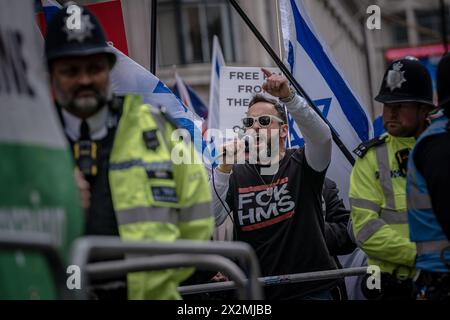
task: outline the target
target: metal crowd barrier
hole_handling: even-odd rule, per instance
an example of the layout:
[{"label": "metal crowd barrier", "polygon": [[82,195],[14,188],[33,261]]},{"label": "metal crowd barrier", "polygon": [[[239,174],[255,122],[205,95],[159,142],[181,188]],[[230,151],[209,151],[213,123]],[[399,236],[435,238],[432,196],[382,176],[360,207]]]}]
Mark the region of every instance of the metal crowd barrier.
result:
[{"label": "metal crowd barrier", "polygon": [[[91,278],[97,280],[121,277],[129,272],[157,270],[179,267],[195,267],[215,271],[219,271],[235,281],[230,281],[184,286],[178,288],[180,293],[184,295],[231,290],[237,290],[239,298],[256,299],[263,299],[261,286],[269,286],[320,280],[333,279],[367,274],[367,267],[331,270],[266,277],[259,277],[260,273],[258,261],[254,252],[248,244],[240,242],[202,242],[183,240],[170,243],[152,242],[122,242],[119,237],[90,236],[78,239],[73,246],[71,263],[80,267],[82,290],[69,291],[66,286],[66,274],[63,262],[49,234],[24,232],[20,233],[1,231],[0,236],[0,250],[14,251],[19,250],[37,252],[43,255],[48,264],[52,274],[59,299],[88,299],[87,290]],[[94,258],[98,259],[107,258],[119,254],[145,254],[145,257],[141,256],[128,259],[89,263],[89,259]],[[246,274],[233,262],[225,257],[236,258],[245,269]]]},{"label": "metal crowd barrier", "polygon": [[[330,270],[293,274],[276,276],[262,277],[258,278],[259,283],[263,286],[270,286],[304,282],[322,280],[342,278],[349,276],[367,275],[367,267],[358,267],[356,268],[351,268],[334,270]],[[230,290],[232,290],[236,288],[234,281],[223,281],[225,282],[209,283],[195,285],[183,286],[178,288],[179,293],[183,295],[216,292]]]},{"label": "metal crowd barrier", "polygon": [[97,280],[116,278],[124,276],[130,272],[139,272],[153,270],[158,270],[181,267],[196,267],[204,270],[219,271],[233,279],[235,284],[233,289],[237,290],[239,299],[250,299],[254,296],[248,296],[246,290],[247,279],[245,275],[239,267],[235,263],[228,259],[218,255],[204,254],[172,254],[170,255],[159,255],[151,257],[146,257],[134,258],[118,261],[112,261],[86,264],[86,270],[90,278]]},{"label": "metal crowd barrier", "polygon": [[[258,279],[260,272],[258,261],[253,250],[248,244],[241,242],[204,242],[184,240],[169,243],[155,242],[141,242],[121,241],[119,237],[91,236],[78,239],[73,246],[71,263],[80,267],[81,271],[81,282],[82,290],[75,290],[76,299],[88,299],[87,289],[91,279],[101,279],[120,276],[130,272],[157,270],[185,266],[201,267],[216,271],[221,270],[236,281],[233,288],[237,289],[240,297],[251,299],[262,299],[263,295],[261,285]],[[110,258],[121,254],[134,255],[142,255],[124,260],[116,260],[103,262],[89,263],[89,259],[95,258],[97,260]],[[230,260],[223,257],[235,258],[244,269],[244,273]]]},{"label": "metal crowd barrier", "polygon": [[66,282],[66,271],[58,251],[54,244],[54,242],[49,234],[34,232],[11,232],[2,230],[0,233],[0,250],[9,251],[16,251],[18,250],[30,252],[35,252],[41,254],[46,260],[51,271],[56,291],[59,299],[71,299],[73,296],[71,292],[67,289]]}]

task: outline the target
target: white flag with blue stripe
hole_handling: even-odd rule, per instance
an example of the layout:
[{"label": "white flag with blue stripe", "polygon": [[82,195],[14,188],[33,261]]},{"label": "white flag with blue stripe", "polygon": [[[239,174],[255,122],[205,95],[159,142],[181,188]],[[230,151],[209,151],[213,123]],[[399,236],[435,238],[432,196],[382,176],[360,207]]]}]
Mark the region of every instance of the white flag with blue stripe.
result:
[{"label": "white flag with blue stripe", "polygon": [[[334,128],[346,147],[351,151],[364,141],[368,140],[372,135],[371,123],[364,108],[346,81],[328,52],[326,47],[315,32],[312,24],[307,15],[301,0],[280,0],[280,10],[287,61],[295,78]],[[348,199],[349,179],[352,167],[338,147],[333,143],[332,160],[326,176],[337,182],[342,196],[347,203]],[[291,146],[295,147],[303,145],[303,140],[297,126],[290,119]]]},{"label": "white flag with blue stripe", "polygon": [[219,107],[220,101],[219,102],[220,82],[220,70],[222,66],[225,66],[225,62],[221,47],[217,36],[213,36],[213,46],[211,64],[210,94],[209,100],[208,123],[208,129],[219,129],[219,121],[220,111]]},{"label": "white flag with blue stripe", "polygon": [[[208,112],[208,129],[219,129],[220,119],[220,71],[223,66],[225,66],[225,61],[218,37],[214,34],[213,41],[213,45],[211,65],[210,90]],[[218,141],[214,141],[214,137],[207,135],[208,142],[210,149],[211,154],[214,158],[217,152],[216,147],[216,143],[222,143]],[[212,164],[217,166],[217,163]]]},{"label": "white flag with blue stripe", "polygon": [[[163,107],[167,112],[177,123],[181,127],[188,130],[198,152],[202,152],[207,144],[203,141],[201,129],[195,123],[196,116],[188,109],[178,97],[174,95],[170,89],[154,75],[143,67],[117,49],[114,50],[117,57],[117,61],[111,73],[111,81],[112,91],[116,94],[121,95],[133,93],[141,95],[144,102],[156,107]],[[58,11],[62,6],[54,0],[43,0],[42,3],[46,20],[49,22],[54,13]]]},{"label": "white flag with blue stripe", "polygon": [[197,118],[169,88],[154,75],[143,67],[118,50],[116,50],[117,62],[111,73],[111,83],[113,92],[120,95],[134,93],[141,95],[144,102],[156,107],[163,107],[168,113],[176,121],[179,126],[188,130],[193,140],[196,144],[196,149],[200,152],[206,145],[203,140],[201,130],[194,122]]}]

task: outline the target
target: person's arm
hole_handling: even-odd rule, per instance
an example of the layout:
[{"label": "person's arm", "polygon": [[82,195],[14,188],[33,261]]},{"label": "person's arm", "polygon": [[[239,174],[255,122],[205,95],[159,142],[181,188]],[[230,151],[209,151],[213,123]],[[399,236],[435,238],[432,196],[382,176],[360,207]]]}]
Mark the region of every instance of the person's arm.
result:
[{"label": "person's arm", "polygon": [[413,267],[415,263],[416,249],[415,244],[410,241],[408,236],[402,235],[393,229],[380,218],[380,214],[383,195],[380,184],[375,175],[376,170],[374,158],[373,154],[367,153],[364,158],[357,159],[351,174],[349,195],[350,201],[352,207],[351,212],[353,227],[353,232],[355,236],[357,245],[370,257],[386,261],[397,264]]},{"label": "person's arm", "polygon": [[447,238],[450,239],[450,203],[448,200],[448,186],[450,175],[450,148],[447,147],[450,143],[450,133],[429,137],[418,145],[419,149],[415,151],[415,155],[414,160],[418,170],[423,176],[427,184],[431,200],[434,213]]},{"label": "person's arm", "polygon": [[299,128],[305,141],[305,154],[308,165],[316,171],[320,172],[327,168],[331,160],[332,142],[331,130],[328,126],[312,108],[307,104],[306,100],[296,94],[292,100],[285,102],[287,109]]},{"label": "person's arm", "polygon": [[350,211],[346,209],[342,200],[338,195],[339,191],[335,182],[326,178],[324,183],[323,194],[325,205],[325,239],[330,255],[342,255],[351,253],[356,247],[355,243],[353,242],[348,233],[347,228],[350,216]]},{"label": "person's arm", "polygon": [[224,223],[230,210],[229,206],[226,200],[229,187],[229,182],[231,173],[222,172],[219,167],[219,169],[214,169],[210,175],[209,180],[210,189],[212,194],[212,205],[213,211],[215,218],[215,222],[216,226],[220,226],[223,222]]},{"label": "person's arm", "polygon": [[238,155],[245,150],[245,145],[242,140],[234,139],[236,140],[229,141],[222,146],[220,152],[224,154],[222,163],[216,168],[209,172],[209,184],[212,195],[212,205],[215,218],[216,226],[220,226],[225,222],[227,217],[232,210],[230,204],[232,203],[228,194],[229,187],[233,166],[233,162]]},{"label": "person's arm", "polygon": [[305,154],[308,165],[317,172],[321,172],[327,168],[331,160],[332,142],[332,137],[330,128],[312,108],[308,104],[306,100],[295,94],[293,96],[289,87],[288,81],[285,77],[273,74],[269,70],[262,69],[268,78],[263,85],[263,89],[273,96],[280,98],[281,102],[285,103],[287,109],[298,126],[302,134],[305,141]]}]

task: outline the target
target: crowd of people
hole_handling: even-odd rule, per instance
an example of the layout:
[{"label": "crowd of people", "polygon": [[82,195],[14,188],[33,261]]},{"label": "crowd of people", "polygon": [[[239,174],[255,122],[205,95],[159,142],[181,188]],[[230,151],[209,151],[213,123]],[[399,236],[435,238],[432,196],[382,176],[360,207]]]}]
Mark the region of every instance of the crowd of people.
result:
[{"label": "crowd of people", "polygon": [[[178,239],[244,241],[255,250],[264,277],[369,265],[380,267],[381,287],[367,287],[367,277],[313,281],[265,287],[265,299],[292,299],[327,300],[335,299],[418,300],[450,300],[450,205],[446,183],[450,178],[450,55],[443,56],[438,66],[437,77],[438,104],[433,103],[432,77],[418,59],[408,57],[392,62],[385,72],[379,93],[375,99],[383,104],[384,134],[361,144],[354,152],[357,158],[350,177],[350,190],[338,190],[335,182],[326,177],[332,154],[332,134],[327,124],[290,86],[286,78],[263,69],[267,78],[262,88],[275,99],[255,94],[242,121],[246,136],[255,140],[248,151],[244,140],[230,141],[223,146],[223,157],[209,175],[201,163],[175,163],[170,157],[175,147],[195,156],[193,145],[169,139],[177,126],[167,114],[146,104],[136,95],[115,96],[111,90],[110,75],[116,59],[95,16],[83,8],[83,22],[89,21],[89,29],[83,31],[67,28],[67,10],[60,10],[49,23],[45,46],[51,87],[61,123],[73,154],[76,179],[86,217],[85,235],[118,235],[123,241],[174,241]],[[122,287],[104,290],[101,282],[90,294],[97,299],[181,299],[177,287],[195,272],[187,268],[129,274]],[[285,107],[303,133],[304,148],[287,149],[288,123]],[[346,208],[339,194],[348,192],[351,208]],[[231,228],[226,237],[214,236],[220,228]],[[237,164],[236,160],[239,153],[244,153],[245,162]]]}]

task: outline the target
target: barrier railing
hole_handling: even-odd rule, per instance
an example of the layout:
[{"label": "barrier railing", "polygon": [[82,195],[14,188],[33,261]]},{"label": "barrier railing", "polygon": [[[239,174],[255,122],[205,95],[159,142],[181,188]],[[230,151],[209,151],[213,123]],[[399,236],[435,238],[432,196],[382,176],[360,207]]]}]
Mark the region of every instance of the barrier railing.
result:
[{"label": "barrier railing", "polygon": [[[367,267],[359,267],[357,268],[353,268],[334,270],[329,270],[295,274],[275,276],[263,277],[258,278],[259,283],[263,286],[283,285],[284,284],[331,279],[343,278],[349,276],[367,275]],[[235,289],[236,285],[233,281],[223,281],[225,282],[210,283],[194,285],[184,286],[177,288],[180,294],[184,295],[215,292]]]},{"label": "barrier railing", "polygon": [[[66,274],[63,262],[49,235],[42,233],[13,233],[1,231],[0,236],[0,250],[18,250],[38,252],[44,256],[50,268],[58,294],[60,299],[88,299],[87,290],[90,279],[100,279],[116,278],[131,272],[158,270],[179,267],[196,267],[213,271],[219,271],[235,281],[202,284],[178,287],[180,294],[184,295],[231,290],[237,290],[239,298],[256,299],[263,299],[261,286],[269,286],[320,280],[333,279],[367,274],[367,267],[332,270],[266,277],[259,277],[260,271],[256,255],[249,245],[241,242],[202,242],[183,240],[170,243],[150,242],[123,242],[117,237],[103,237],[95,236],[79,238],[75,243],[72,252],[72,264],[79,266],[81,270],[81,282],[83,290],[68,291],[66,285]],[[120,254],[138,254],[142,256],[128,259],[88,263],[89,259],[93,258],[97,259],[108,258]],[[224,257],[237,259],[244,268],[245,273],[232,261]]]},{"label": "barrier railing", "polygon": [[245,275],[242,271],[235,263],[228,259],[218,255],[204,254],[172,254],[170,255],[159,255],[151,257],[145,257],[128,259],[120,261],[113,261],[94,263],[86,265],[86,270],[90,278],[94,280],[101,280],[122,277],[131,272],[137,272],[182,267],[196,267],[203,270],[218,271],[235,280],[232,282],[236,285],[232,288],[237,290],[239,299],[252,299],[254,294],[249,296],[246,291],[247,279]]},{"label": "barrier railing", "polygon": [[[91,277],[104,277],[108,274],[116,276],[135,271],[151,271],[152,268],[161,269],[184,266],[201,266],[211,269],[214,264],[214,270],[221,269],[226,273],[234,277],[237,282],[234,286],[238,290],[240,295],[249,299],[263,299],[263,294],[259,281],[260,271],[258,261],[253,250],[248,244],[241,242],[205,242],[182,240],[170,243],[154,242],[125,242],[116,237],[91,236],[78,239],[73,246],[72,255],[72,264],[79,266],[81,270],[81,288],[87,288]],[[89,259],[106,259],[120,254],[137,255],[141,256],[128,259],[93,263],[88,263]],[[76,290],[75,295],[77,299],[88,299],[87,290]],[[244,269],[245,274],[230,260],[225,261],[224,257],[235,258]],[[175,260],[181,257],[185,260]],[[242,285],[246,285],[242,292]],[[214,260],[208,260],[211,256]]]}]

